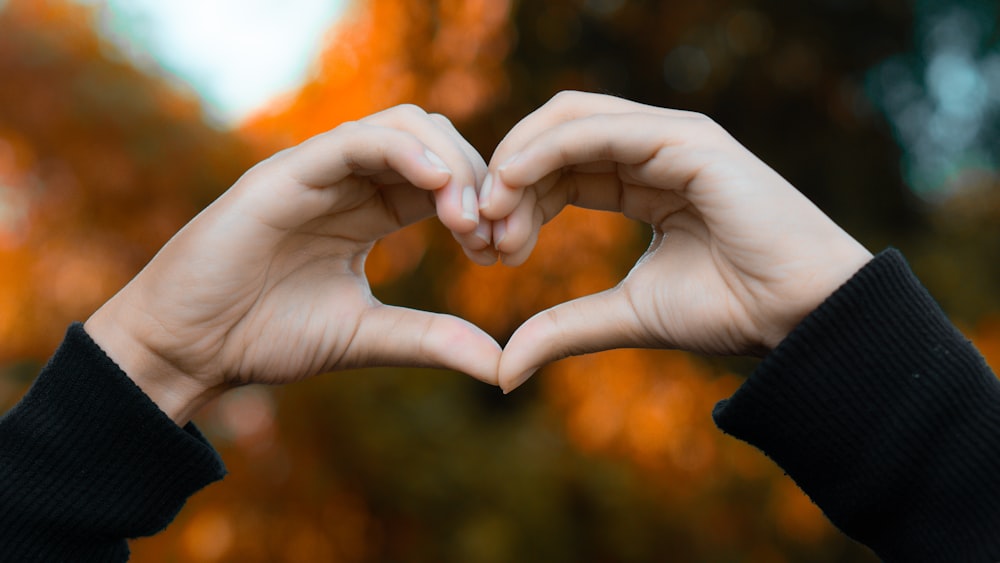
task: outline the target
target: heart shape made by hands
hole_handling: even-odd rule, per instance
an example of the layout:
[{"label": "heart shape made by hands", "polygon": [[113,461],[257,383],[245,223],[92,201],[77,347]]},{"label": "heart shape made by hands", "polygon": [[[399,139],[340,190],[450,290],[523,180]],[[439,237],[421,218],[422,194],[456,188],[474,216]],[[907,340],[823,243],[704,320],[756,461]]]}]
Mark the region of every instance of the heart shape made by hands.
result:
[{"label": "heart shape made by hands", "polygon": [[[572,92],[561,94],[518,123],[498,145],[477,191],[479,234],[488,223],[491,244],[503,262],[514,267],[523,263],[534,248],[541,227],[568,205],[615,212],[653,226],[652,242],[625,278],[613,288],[566,302],[532,316],[515,331],[499,357],[498,384],[509,392],[545,364],[567,356],[623,347],[677,348],[711,354],[761,353],[775,346],[804,317],[870,259],[872,255],[775,172],[738,143],[714,122],[699,114],[653,107],[608,96]],[[483,264],[481,244],[466,249],[466,254]]]},{"label": "heart shape made by hands", "polygon": [[[248,383],[281,384],[337,369],[383,365],[437,366],[460,370],[510,391],[543,365],[566,356],[622,347],[676,348],[714,354],[755,353],[774,347],[795,325],[872,257],[868,252],[782,178],[706,117],[595,94],[561,93],[514,126],[496,148],[488,165],[445,117],[404,105],[340,126],[262,161],[172,238],[136,278],[88,319],[85,329],[175,421],[184,422],[206,402],[231,387]],[[517,329],[502,350],[486,332],[457,317],[382,304],[372,295],[363,264],[375,241],[435,213],[476,263],[523,264],[535,246],[541,227],[568,206],[611,211],[652,226],[652,242],[622,281],[612,288],[553,306],[532,316]],[[560,259],[567,260],[584,245],[569,243]]]}]

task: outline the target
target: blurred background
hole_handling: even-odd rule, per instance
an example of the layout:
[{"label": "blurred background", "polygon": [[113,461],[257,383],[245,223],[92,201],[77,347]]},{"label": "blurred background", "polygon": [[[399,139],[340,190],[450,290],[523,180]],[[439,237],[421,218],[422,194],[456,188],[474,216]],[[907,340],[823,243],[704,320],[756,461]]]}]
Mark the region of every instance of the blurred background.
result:
[{"label": "blurred background", "polygon": [[[514,0],[176,0],[0,0],[0,410],[19,400],[71,321],[85,318],[137,272],[167,238],[260,158],[338,124],[405,101],[447,114],[486,157],[510,126],[561,89],[582,89],[708,113],[875,252],[890,244],[902,249],[933,294],[994,365],[1000,360],[1000,55],[996,2],[981,0],[806,0],[802,1]],[[234,392],[206,408],[196,420],[223,454],[231,475],[195,496],[167,532],[133,543],[134,561],[737,562],[838,562],[875,560],[867,550],[844,538],[775,466],[755,450],[716,431],[709,413],[754,367],[750,361],[707,359],[669,351],[615,351],[557,362],[509,397],[458,373],[390,368],[338,373],[279,389],[252,387]],[[366,266],[376,293],[383,301],[462,315],[504,341],[519,323],[545,306],[614,285],[644,249],[649,230],[614,215],[568,210],[545,228],[534,256],[519,269],[472,266],[436,221],[427,221],[380,242]]]}]

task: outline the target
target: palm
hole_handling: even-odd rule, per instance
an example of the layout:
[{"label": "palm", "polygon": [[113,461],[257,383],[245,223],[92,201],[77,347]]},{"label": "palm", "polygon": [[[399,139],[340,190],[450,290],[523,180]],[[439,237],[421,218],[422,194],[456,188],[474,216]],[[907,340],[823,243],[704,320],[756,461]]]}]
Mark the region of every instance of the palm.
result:
[{"label": "palm", "polygon": [[[153,276],[157,310],[150,313],[167,329],[173,326],[197,327],[178,338],[169,333],[158,335],[156,349],[185,372],[209,378],[223,376],[227,381],[281,383],[323,371],[357,365],[360,348],[349,336],[358,330],[362,315],[380,305],[372,296],[363,271],[364,260],[376,239],[401,227],[392,208],[396,200],[384,197],[386,193],[405,194],[401,187],[376,186],[366,180],[353,178],[315,193],[325,201],[314,201],[316,217],[295,228],[282,228],[280,216],[264,214],[236,224],[216,218],[227,217],[242,204],[239,192],[223,197],[165,247],[160,255],[186,257],[179,263],[170,261],[171,272]],[[294,197],[311,188],[293,185],[274,188],[275,198]],[[426,192],[411,187],[411,196],[423,199],[421,215],[433,213],[433,204]]]},{"label": "palm", "polygon": [[[620,300],[623,308],[630,309],[628,341],[622,345],[680,348],[715,354],[755,353],[770,345],[772,334],[792,327],[800,310],[803,314],[817,305],[810,279],[824,279],[818,275],[828,257],[814,254],[810,241],[796,240],[789,242],[788,232],[801,232],[790,222],[810,220],[811,204],[789,185],[774,196],[784,200],[767,207],[759,204],[760,188],[750,182],[785,184],[772,170],[751,162],[747,167],[715,169],[708,165],[683,194],[650,184],[642,171],[627,165],[604,163],[568,168],[548,176],[533,187],[543,223],[551,219],[567,204],[622,212],[628,217],[654,226],[653,240],[625,280],[603,298]],[[728,184],[725,206],[697,195],[718,190],[719,184]],[[838,229],[831,223],[829,229],[820,229],[820,237],[834,237]],[[711,214],[703,214],[699,209],[709,209]],[[748,194],[741,202],[740,193]]]},{"label": "palm", "polygon": [[709,120],[694,114],[654,108],[603,96],[569,94],[557,97],[516,126],[497,150],[498,176],[507,189],[494,189],[487,215],[495,221],[505,217],[504,238],[499,247],[507,263],[520,264],[532,250],[534,232],[567,205],[615,211],[655,227],[652,244],[626,278],[614,289],[557,306],[534,317],[517,330],[504,350],[499,375],[502,387],[510,391],[543,364],[566,356],[621,347],[678,348],[714,354],[761,353],[777,345],[797,324],[871,255],[775,172]]},{"label": "palm", "polygon": [[[634,310],[636,334],[645,337],[633,345],[647,347],[688,349],[706,353],[725,354],[745,352],[752,348],[752,328],[747,308],[732,284],[742,277],[720,251],[720,246],[700,220],[681,210],[656,228],[651,246],[620,285],[620,290]],[[727,325],[727,331],[718,329]]]},{"label": "palm", "polygon": [[[293,272],[262,294],[259,303],[250,309],[233,331],[220,340],[220,353],[233,371],[227,377],[242,382],[283,383],[317,373],[358,366],[358,347],[349,337],[358,330],[362,315],[377,304],[363,277],[335,272],[343,266],[335,260],[315,265],[314,272]],[[330,323],[331,318],[340,320],[335,324]]]},{"label": "palm", "polygon": [[486,170],[481,158],[442,116],[430,116],[413,106],[398,107],[340,127],[280,153],[251,169],[228,191],[177,234],[137,278],[86,322],[89,333],[176,420],[184,420],[211,396],[240,383],[285,383],[334,369],[382,365],[444,367],[459,370],[489,382],[495,381],[499,349],[495,341],[475,326],[454,317],[381,304],[372,295],[364,271],[364,261],[377,239],[436,213],[474,259],[486,244],[476,232],[475,193],[471,191]]}]

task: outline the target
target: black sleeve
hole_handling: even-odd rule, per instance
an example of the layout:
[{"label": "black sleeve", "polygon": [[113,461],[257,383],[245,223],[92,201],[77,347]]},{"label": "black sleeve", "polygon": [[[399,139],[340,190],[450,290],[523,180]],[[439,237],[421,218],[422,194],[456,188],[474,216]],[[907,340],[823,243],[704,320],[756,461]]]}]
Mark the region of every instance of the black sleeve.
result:
[{"label": "black sleeve", "polygon": [[957,331],[896,250],[880,254],[815,311],[774,350],[730,399],[719,402],[713,414],[719,428],[756,446],[781,466],[843,532],[871,548],[885,561],[1000,562],[1000,383],[972,344]]},{"label": "black sleeve", "polygon": [[180,429],[92,341],[79,323],[69,327],[64,341],[23,399],[0,419],[0,561],[126,561],[129,556],[126,539],[153,534],[165,528],[191,494],[223,476],[226,470],[217,454],[192,424]]}]

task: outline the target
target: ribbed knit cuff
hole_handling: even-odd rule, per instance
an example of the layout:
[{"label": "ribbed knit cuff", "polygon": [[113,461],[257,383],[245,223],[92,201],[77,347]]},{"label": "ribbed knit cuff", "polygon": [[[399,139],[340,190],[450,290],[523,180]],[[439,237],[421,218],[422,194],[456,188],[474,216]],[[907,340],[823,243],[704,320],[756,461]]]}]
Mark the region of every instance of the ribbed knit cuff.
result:
[{"label": "ribbed knit cuff", "polygon": [[712,413],[719,428],[758,447],[784,469],[842,531],[867,545],[886,561],[1000,561],[1000,384],[976,350],[954,327],[912,273],[900,253],[890,249],[879,255],[800,324],[763,362],[731,398],[720,402]]},{"label": "ribbed knit cuff", "polygon": [[157,533],[171,521],[191,494],[225,475],[222,460],[192,424],[179,428],[108,358],[78,322],[68,329],[66,338],[25,397],[0,420],[0,535],[4,539],[0,554],[18,554],[17,560],[72,561],[110,561],[127,559],[128,551],[124,539]]}]

